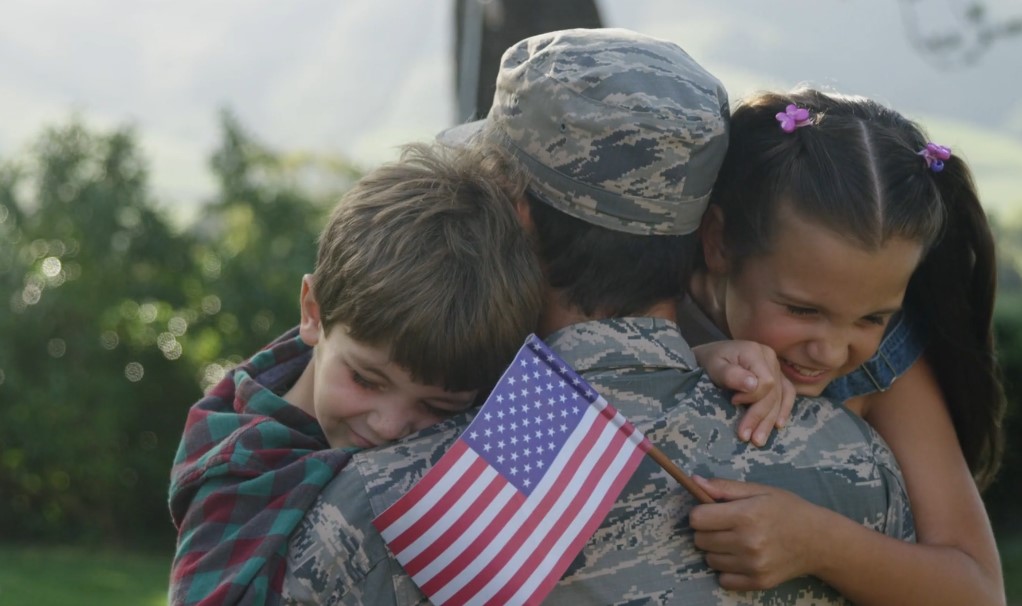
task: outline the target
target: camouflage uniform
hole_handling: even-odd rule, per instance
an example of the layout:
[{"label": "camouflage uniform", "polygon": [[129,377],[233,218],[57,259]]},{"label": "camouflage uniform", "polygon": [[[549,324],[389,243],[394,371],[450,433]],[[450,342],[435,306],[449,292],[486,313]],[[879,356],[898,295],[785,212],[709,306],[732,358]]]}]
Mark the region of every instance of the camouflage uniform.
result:
[{"label": "camouflage uniform", "polygon": [[512,153],[530,177],[529,191],[539,199],[569,215],[612,230],[645,235],[681,235],[697,230],[728,143],[729,104],[725,87],[677,45],[621,29],[559,31],[527,39],[511,47],[503,56],[493,103],[487,118],[445,131],[439,138],[447,143],[461,143],[479,134]]},{"label": "camouflage uniform", "polygon": [[[763,449],[736,440],[735,427],[740,412],[730,405],[727,394],[714,386],[694,367],[693,355],[673,323],[646,317],[578,323],[552,335],[547,342],[674,461],[691,473],[751,481],[781,487],[890,536],[905,540],[914,540],[910,508],[898,468],[887,446],[868,425],[845,409],[823,399],[798,399],[789,426],[775,434]],[[601,526],[548,598],[548,603],[615,604],[827,604],[844,602],[834,590],[812,577],[797,578],[768,591],[741,593],[722,590],[697,549],[686,516],[696,501],[652,460],[646,460],[638,469]],[[427,602],[391,555],[369,522],[404,493],[437,460],[464,428],[465,419],[434,428],[412,440],[355,455],[347,471],[329,486],[290,542],[285,597],[296,603],[335,604],[418,604]]]},{"label": "camouflage uniform", "polygon": [[[494,103],[486,120],[461,126],[441,136],[449,142],[483,137],[507,148],[530,176],[529,191],[542,201],[569,215],[611,230],[654,235],[690,234],[697,228],[727,146],[728,101],[723,86],[676,45],[623,30],[570,30],[531,37],[510,48],[503,57]],[[737,441],[734,430],[738,415],[727,396],[696,370],[693,356],[674,323],[649,317],[579,323],[548,337],[547,343],[668,456],[691,473],[760,482],[784,488],[892,536],[911,541],[914,533],[906,494],[894,458],[875,432],[854,415],[826,400],[798,400],[789,425],[760,449]],[[767,592],[741,594],[722,590],[696,548],[686,519],[695,501],[652,461],[644,461],[609,514],[550,596],[549,603],[610,604],[743,604],[840,603],[842,598],[815,578],[796,579]],[[361,452],[325,490],[289,543],[285,601],[306,604],[419,604],[426,600],[390,553],[370,521],[406,492],[442,455],[471,420],[465,414],[390,446]]]}]

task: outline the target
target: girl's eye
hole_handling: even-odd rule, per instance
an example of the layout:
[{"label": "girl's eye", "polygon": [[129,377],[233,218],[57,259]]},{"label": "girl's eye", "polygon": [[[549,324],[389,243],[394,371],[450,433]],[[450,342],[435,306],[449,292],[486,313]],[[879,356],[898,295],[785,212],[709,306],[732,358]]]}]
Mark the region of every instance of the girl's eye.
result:
[{"label": "girl's eye", "polygon": [[807,316],[815,314],[816,310],[812,308],[788,305],[786,307],[789,313],[796,316]]},{"label": "girl's eye", "polygon": [[376,385],[365,378],[361,374],[356,371],[352,370],[352,381],[357,385],[365,389],[375,389]]},{"label": "girl's eye", "polygon": [[871,315],[863,318],[868,323],[883,327],[886,326],[889,316]]}]

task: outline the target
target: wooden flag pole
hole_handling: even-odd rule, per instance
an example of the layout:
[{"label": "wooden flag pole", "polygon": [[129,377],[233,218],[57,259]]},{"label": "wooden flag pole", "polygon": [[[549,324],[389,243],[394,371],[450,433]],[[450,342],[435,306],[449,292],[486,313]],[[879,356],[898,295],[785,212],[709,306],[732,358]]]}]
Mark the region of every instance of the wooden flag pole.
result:
[{"label": "wooden flag pole", "polygon": [[708,504],[715,503],[714,499],[690,477],[686,474],[660,450],[655,446],[651,445],[647,454],[675,479],[698,500],[701,504]]}]

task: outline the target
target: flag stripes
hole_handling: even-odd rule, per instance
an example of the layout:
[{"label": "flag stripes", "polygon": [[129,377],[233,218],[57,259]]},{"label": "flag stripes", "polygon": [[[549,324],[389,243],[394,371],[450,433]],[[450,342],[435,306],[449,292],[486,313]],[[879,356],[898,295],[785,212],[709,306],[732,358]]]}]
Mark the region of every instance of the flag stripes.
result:
[{"label": "flag stripes", "polygon": [[642,435],[600,397],[590,405],[530,497],[522,494],[461,439],[401,500],[374,520],[391,549],[413,579],[435,604],[524,604],[537,602],[546,595],[596,528],[649,446]]}]

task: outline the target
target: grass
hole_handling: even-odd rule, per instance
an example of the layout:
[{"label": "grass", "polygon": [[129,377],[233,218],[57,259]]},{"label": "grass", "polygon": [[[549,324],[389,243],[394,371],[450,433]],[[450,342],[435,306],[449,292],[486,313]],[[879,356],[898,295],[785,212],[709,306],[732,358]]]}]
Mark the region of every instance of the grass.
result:
[{"label": "grass", "polygon": [[97,551],[82,548],[0,545],[0,605],[65,606],[71,604],[78,606],[166,606],[166,599],[170,554],[157,555],[133,552]]},{"label": "grass", "polygon": [[[65,547],[26,547],[0,544],[0,604],[6,605],[59,606],[166,606],[166,592],[170,555],[107,551],[97,552],[81,548]],[[1007,601],[1010,606],[1022,606],[1022,535],[999,541],[1006,586]]]}]

